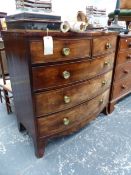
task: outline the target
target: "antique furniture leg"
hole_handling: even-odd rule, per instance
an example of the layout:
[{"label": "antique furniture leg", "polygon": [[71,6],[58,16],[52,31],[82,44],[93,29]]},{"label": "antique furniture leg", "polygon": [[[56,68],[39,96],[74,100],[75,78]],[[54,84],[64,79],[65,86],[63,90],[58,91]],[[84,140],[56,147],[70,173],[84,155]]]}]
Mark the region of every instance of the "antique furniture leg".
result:
[{"label": "antique furniture leg", "polygon": [[8,91],[4,90],[3,91],[5,95],[5,100],[7,111],[8,115],[9,114],[12,112],[11,107],[10,101],[8,93]]},{"label": "antique furniture leg", "polygon": [[110,114],[109,113],[108,109],[108,105],[104,108],[103,113],[106,115]]},{"label": "antique furniture leg", "polygon": [[36,141],[36,137],[35,139],[32,140],[34,140],[35,154],[38,158],[44,157],[43,156],[45,151],[46,141],[44,140],[37,139]]},{"label": "antique furniture leg", "polygon": [[109,114],[113,112],[115,108],[115,106],[114,108],[115,102],[110,102],[109,105],[108,112]]},{"label": "antique furniture leg", "polygon": [[25,131],[26,130],[24,126],[17,120],[17,123],[19,132]]}]

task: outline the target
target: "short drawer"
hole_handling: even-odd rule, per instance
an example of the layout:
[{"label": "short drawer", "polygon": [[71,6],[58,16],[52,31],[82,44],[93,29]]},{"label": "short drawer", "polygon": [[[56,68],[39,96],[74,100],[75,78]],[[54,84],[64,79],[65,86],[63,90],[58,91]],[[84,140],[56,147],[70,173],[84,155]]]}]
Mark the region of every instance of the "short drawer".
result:
[{"label": "short drawer", "polygon": [[122,64],[128,62],[130,62],[131,60],[131,50],[127,51],[121,52],[118,52],[116,63],[117,65]]},{"label": "short drawer", "polygon": [[125,95],[126,94],[131,91],[131,75],[127,77],[128,78],[123,79],[118,82],[115,82],[113,86],[112,97],[112,99],[120,98],[120,97]]},{"label": "short drawer", "polygon": [[32,68],[33,78],[33,88],[34,90],[38,90],[52,88],[71,84],[80,81],[86,80],[91,78],[105,71],[112,69],[114,61],[114,54],[113,54],[97,59],[91,60],[79,61],[70,63],[60,64],[49,66],[34,67]]},{"label": "short drawer", "polygon": [[120,51],[124,50],[128,50],[131,49],[131,38],[121,38],[119,44],[119,49]]},{"label": "short drawer", "polygon": [[50,115],[47,117],[42,117],[37,119],[36,121],[37,121],[39,136],[42,137],[47,137],[61,132],[66,131],[71,128],[76,128],[78,123],[84,123],[86,124],[88,120],[90,120],[94,115],[92,115],[100,112],[101,112],[106,105],[107,105],[108,101],[109,94],[109,90],[105,91],[105,92],[93,99],[88,102],[82,104],[76,107],[51,115]]},{"label": "short drawer", "polygon": [[100,54],[105,54],[110,52],[115,51],[116,45],[116,36],[109,36],[111,37],[107,36],[102,36],[104,37],[100,37],[93,39],[93,51],[92,55],[95,56],[102,55]]},{"label": "short drawer", "polygon": [[110,85],[111,83],[112,71],[109,72],[103,75],[99,76],[92,80],[81,83],[71,86],[65,88],[61,88],[57,90],[53,90],[41,93],[38,93],[34,95],[36,110],[36,116],[39,116],[37,117],[51,113],[57,112],[77,105],[83,102],[95,97],[99,94],[106,90]]},{"label": "short drawer", "polygon": [[115,72],[115,76],[114,80],[117,81],[124,78],[128,77],[131,73],[131,62],[129,62],[124,64],[123,64],[116,67]]},{"label": "short drawer", "polygon": [[88,57],[90,56],[90,40],[88,39],[54,39],[53,44],[53,54],[51,55],[44,55],[44,47],[43,40],[34,40],[30,41],[30,47],[31,59],[33,64],[40,63],[54,62],[59,61],[72,60],[72,59]]}]

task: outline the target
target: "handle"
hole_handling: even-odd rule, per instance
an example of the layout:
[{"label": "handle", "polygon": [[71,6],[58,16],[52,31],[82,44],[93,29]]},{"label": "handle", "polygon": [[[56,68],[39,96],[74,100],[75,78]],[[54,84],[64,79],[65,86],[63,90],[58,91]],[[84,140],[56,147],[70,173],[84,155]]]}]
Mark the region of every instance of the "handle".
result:
[{"label": "handle", "polygon": [[66,71],[65,71],[61,74],[63,74],[63,78],[65,79],[69,79],[70,77],[70,72]]},{"label": "handle", "polygon": [[108,66],[110,63],[110,61],[105,61],[104,64],[104,66]]},{"label": "handle", "polygon": [[121,87],[122,89],[126,89],[126,85],[122,85]]},{"label": "handle", "polygon": [[69,56],[70,54],[70,48],[64,48],[63,47],[62,52],[64,56]]},{"label": "handle", "polygon": [[129,53],[127,56],[127,59],[131,59],[131,55]]},{"label": "handle", "polygon": [[102,86],[106,85],[107,83],[107,81],[105,80],[102,81]]},{"label": "handle", "polygon": [[66,104],[70,103],[71,99],[69,96],[64,96],[64,101]]},{"label": "handle", "polygon": [[70,120],[68,118],[64,118],[63,120],[63,124],[67,126],[68,124],[69,126]]},{"label": "handle", "polygon": [[101,104],[103,104],[104,100],[102,99],[100,99],[99,102]]},{"label": "handle", "polygon": [[131,46],[131,42],[129,42],[128,45],[129,49]]},{"label": "handle", "polygon": [[107,42],[105,46],[106,49],[111,49],[112,47],[111,43]]},{"label": "handle", "polygon": [[127,74],[129,73],[129,70],[123,70],[124,73]]}]

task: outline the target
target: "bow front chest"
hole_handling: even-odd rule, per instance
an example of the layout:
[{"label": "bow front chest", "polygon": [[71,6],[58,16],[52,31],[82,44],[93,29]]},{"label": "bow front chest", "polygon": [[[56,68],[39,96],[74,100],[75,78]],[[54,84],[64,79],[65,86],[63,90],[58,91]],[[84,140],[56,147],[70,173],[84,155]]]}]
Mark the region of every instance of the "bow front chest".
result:
[{"label": "bow front chest", "polygon": [[49,55],[44,55],[44,48],[43,37],[46,36],[46,32],[18,30],[12,31],[9,30],[2,33],[6,51],[14,98],[15,111],[17,116],[19,130],[27,129],[33,139],[37,156],[42,158],[44,151],[45,143],[50,138],[71,134],[72,132],[76,131],[86,125],[88,122],[97,117],[99,113],[103,111],[108,105],[110,88],[112,76],[112,72],[114,61],[114,57],[117,33],[111,32],[106,33],[104,32],[99,32],[71,33],[71,32],[64,34],[60,32],[50,32],[49,34],[53,39],[53,54]]}]

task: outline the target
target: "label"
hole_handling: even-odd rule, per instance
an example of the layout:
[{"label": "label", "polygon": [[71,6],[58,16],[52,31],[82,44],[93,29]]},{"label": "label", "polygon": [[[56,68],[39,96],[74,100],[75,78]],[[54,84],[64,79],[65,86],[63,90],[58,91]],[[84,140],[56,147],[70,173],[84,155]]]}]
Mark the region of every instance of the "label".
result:
[{"label": "label", "polygon": [[44,55],[52,55],[53,53],[53,40],[52,36],[45,36],[43,37],[44,47]]}]

